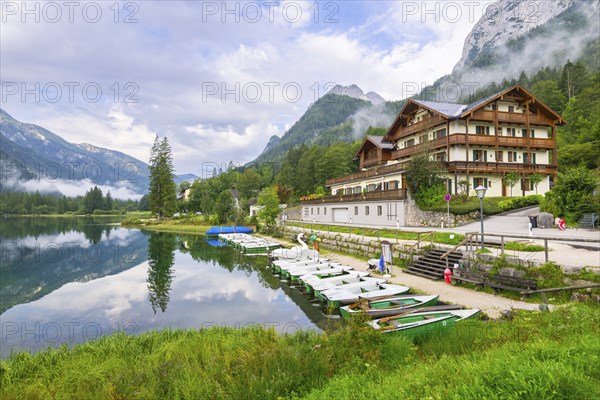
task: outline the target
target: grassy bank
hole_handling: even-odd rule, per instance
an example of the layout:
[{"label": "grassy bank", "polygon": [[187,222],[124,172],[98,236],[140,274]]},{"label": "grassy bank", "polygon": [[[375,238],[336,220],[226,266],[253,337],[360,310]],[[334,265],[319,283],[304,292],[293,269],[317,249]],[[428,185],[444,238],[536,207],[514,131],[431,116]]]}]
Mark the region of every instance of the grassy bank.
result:
[{"label": "grassy bank", "polygon": [[357,326],[342,328],[328,334],[303,331],[290,335],[278,335],[274,331],[257,328],[149,332],[136,336],[118,334],[68,349],[48,350],[34,355],[18,354],[0,363],[1,399],[77,398],[96,399],[143,399],[150,398],[189,399],[274,399],[283,398],[306,399],[450,399],[511,398],[578,399],[600,397],[600,336],[598,329],[600,318],[597,307],[579,304],[549,313],[516,313],[512,321],[467,321],[453,330],[416,346],[397,336],[380,334]]},{"label": "grassy bank", "polygon": [[[362,235],[374,238],[378,238],[396,239],[396,237],[400,240],[416,240],[420,237],[423,237],[423,233],[408,231],[389,229],[376,229],[344,226],[313,223],[288,222],[286,225],[291,226],[301,227],[306,229],[317,230],[334,233],[346,234],[350,233],[356,235]],[[434,232],[434,242],[444,244],[455,245],[464,239],[464,235],[448,232]]]},{"label": "grassy bank", "polygon": [[137,228],[151,231],[180,233],[203,234],[212,226],[205,220],[204,216],[193,216],[177,219],[172,219],[159,221],[152,219],[143,219],[135,216],[121,222],[122,226],[126,227]]}]

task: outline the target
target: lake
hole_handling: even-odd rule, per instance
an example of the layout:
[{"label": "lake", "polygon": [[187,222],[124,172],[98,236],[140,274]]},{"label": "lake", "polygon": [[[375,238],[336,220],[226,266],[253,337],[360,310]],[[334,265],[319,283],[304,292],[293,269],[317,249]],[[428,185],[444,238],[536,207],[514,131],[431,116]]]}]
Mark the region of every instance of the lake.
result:
[{"label": "lake", "polygon": [[239,327],[258,324],[274,328],[281,333],[324,327],[327,319],[319,309],[297,290],[292,288],[270,273],[267,256],[244,256],[227,247],[214,247],[208,244],[203,236],[190,236],[148,232],[120,227],[114,218],[2,218],[0,226],[0,326],[1,356],[6,357],[15,349],[36,351],[51,346],[80,343],[119,331],[135,334],[153,329],[170,328],[205,328],[213,326]]}]

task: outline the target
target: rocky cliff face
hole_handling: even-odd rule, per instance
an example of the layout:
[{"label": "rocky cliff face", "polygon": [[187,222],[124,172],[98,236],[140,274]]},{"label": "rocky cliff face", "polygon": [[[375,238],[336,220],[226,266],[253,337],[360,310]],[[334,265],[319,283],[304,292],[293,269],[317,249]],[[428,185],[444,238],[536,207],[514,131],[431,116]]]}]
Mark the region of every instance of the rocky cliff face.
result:
[{"label": "rocky cliff face", "polygon": [[365,94],[359,86],[352,84],[348,86],[336,85],[327,93],[330,94],[343,95],[362,100],[369,101],[375,105],[383,103],[386,101],[383,97],[378,94],[374,92],[369,92]]},{"label": "rocky cliff face", "polygon": [[500,0],[488,8],[486,12],[466,38],[461,58],[454,68],[455,72],[471,65],[480,54],[502,46],[512,39],[516,39],[537,27],[544,24],[566,10],[587,0],[537,0],[533,1],[511,0]]}]

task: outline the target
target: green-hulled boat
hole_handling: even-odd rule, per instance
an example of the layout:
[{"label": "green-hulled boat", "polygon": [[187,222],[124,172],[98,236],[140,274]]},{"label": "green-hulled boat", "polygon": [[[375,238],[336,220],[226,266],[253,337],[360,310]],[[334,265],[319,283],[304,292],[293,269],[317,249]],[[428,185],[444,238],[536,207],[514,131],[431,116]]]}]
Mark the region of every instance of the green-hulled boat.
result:
[{"label": "green-hulled boat", "polygon": [[367,324],[378,330],[387,333],[394,333],[401,334],[413,340],[417,340],[444,330],[458,322],[474,316],[480,312],[479,308],[471,310],[453,310],[443,311],[415,312],[377,319],[370,321]]},{"label": "green-hulled boat", "polygon": [[405,296],[393,296],[385,299],[370,301],[361,298],[358,302],[347,306],[340,307],[340,313],[343,318],[350,318],[354,315],[365,313],[372,318],[379,318],[397,315],[412,310],[418,311],[419,308],[437,304],[439,297],[438,295],[409,295]]}]

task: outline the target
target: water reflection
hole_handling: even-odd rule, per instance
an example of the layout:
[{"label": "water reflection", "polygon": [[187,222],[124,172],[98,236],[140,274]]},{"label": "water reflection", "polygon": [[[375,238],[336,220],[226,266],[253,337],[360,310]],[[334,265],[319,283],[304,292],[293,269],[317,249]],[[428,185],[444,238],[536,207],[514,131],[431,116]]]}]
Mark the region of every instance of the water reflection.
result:
[{"label": "water reflection", "polygon": [[1,352],[4,357],[14,348],[35,350],[64,343],[78,343],[121,330],[131,333],[138,333],[149,329],[172,328],[201,328],[213,326],[242,326],[256,324],[275,327],[279,332],[290,332],[300,329],[314,329],[325,321],[323,313],[296,290],[291,288],[270,273],[267,257],[261,256],[244,256],[227,247],[214,247],[207,244],[202,236],[177,236],[165,233],[149,233],[112,226],[95,225],[95,234],[89,226],[69,226],[53,223],[53,227],[45,230],[37,224],[35,235],[0,232],[4,249],[2,257],[0,290],[1,306]]},{"label": "water reflection", "polygon": [[147,282],[148,284],[149,298],[154,314],[159,308],[164,313],[166,309],[169,301],[169,292],[171,289],[171,284],[173,277],[174,253],[176,246],[176,238],[173,234],[156,233],[151,236],[149,241],[148,260],[149,265]]},{"label": "water reflection", "polygon": [[[39,299],[70,282],[85,282],[105,276],[119,273],[135,266],[147,259],[148,236],[139,230],[129,230],[113,225],[102,224],[87,218],[20,218],[24,226],[19,226],[16,218],[3,219],[0,229],[0,314],[15,305],[26,303]],[[28,228],[32,229],[32,234],[26,234]]]}]

